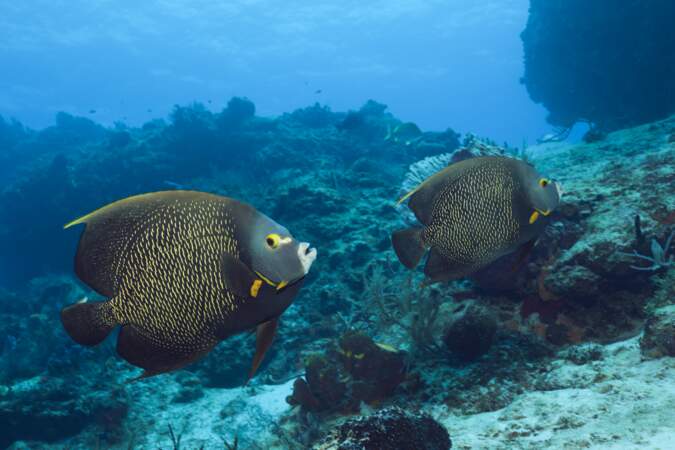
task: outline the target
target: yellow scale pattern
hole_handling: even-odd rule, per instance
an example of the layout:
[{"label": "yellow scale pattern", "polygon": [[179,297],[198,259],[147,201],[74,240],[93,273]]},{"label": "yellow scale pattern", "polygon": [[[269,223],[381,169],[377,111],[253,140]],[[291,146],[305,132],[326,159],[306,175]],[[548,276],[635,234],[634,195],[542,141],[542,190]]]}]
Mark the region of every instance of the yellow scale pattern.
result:
[{"label": "yellow scale pattern", "polygon": [[463,175],[461,179],[445,187],[437,196],[434,203],[431,223],[424,233],[423,240],[433,245],[453,265],[476,266],[489,259],[496,254],[500,254],[517,242],[520,231],[520,225],[518,218],[514,216],[512,204],[514,196],[521,190],[521,184],[514,178],[512,169],[502,164],[492,164],[478,167]]},{"label": "yellow scale pattern", "polygon": [[143,220],[138,221],[115,267],[118,283],[116,296],[113,300],[113,314],[120,323],[134,325],[148,338],[158,345],[187,353],[207,349],[217,342],[215,327],[237,308],[238,299],[227,289],[222,272],[222,254],[227,253],[238,259],[239,251],[234,237],[235,224],[220,201],[197,199],[172,201],[146,214]]}]

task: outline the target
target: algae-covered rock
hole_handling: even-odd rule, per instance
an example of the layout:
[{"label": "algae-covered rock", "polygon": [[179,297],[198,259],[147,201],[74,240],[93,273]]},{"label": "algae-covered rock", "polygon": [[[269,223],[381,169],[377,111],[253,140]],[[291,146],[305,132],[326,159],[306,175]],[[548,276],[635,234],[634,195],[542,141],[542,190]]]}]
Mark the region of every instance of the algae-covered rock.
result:
[{"label": "algae-covered rock", "polygon": [[40,377],[12,386],[10,391],[0,398],[0,448],[5,448],[13,442],[19,440],[54,442],[75,435],[88,426],[97,424],[105,434],[120,434],[119,428],[128,411],[128,399],[124,390],[112,389],[105,391],[95,391],[90,381],[75,382],[52,378]]},{"label": "algae-covered rock", "polygon": [[485,309],[475,308],[468,308],[446,325],[443,335],[443,340],[446,346],[453,354],[466,361],[471,361],[483,355],[488,352],[493,342],[497,329],[497,320]]},{"label": "algae-covered rock", "polygon": [[664,356],[675,356],[675,305],[670,305],[655,310],[647,319],[643,336],[640,342],[640,347],[642,355],[647,358],[658,358]]},{"label": "algae-covered rock", "polygon": [[323,354],[312,355],[307,359],[305,379],[300,378],[295,381],[292,395],[285,400],[290,404],[302,406],[304,410],[317,411],[357,411],[362,402],[374,403],[392,396],[396,388],[406,380],[407,372],[405,353],[383,344],[376,343],[368,336],[362,333],[350,331],[344,334],[340,340],[337,348],[331,348]]},{"label": "algae-covered rock", "polygon": [[329,436],[312,448],[316,450],[449,450],[452,445],[450,437],[446,429],[429,415],[422,413],[411,413],[397,407],[391,407],[379,411],[369,416],[350,419],[331,432]]},{"label": "algae-covered rock", "polygon": [[357,332],[348,332],[341,339],[339,345],[340,358],[344,368],[354,379],[353,393],[356,400],[371,402],[383,399],[391,395],[397,386],[405,380],[407,368],[405,360],[405,353],[384,344],[375,343],[368,335]]},{"label": "algae-covered rock", "polygon": [[585,344],[575,345],[565,350],[562,355],[565,359],[574,363],[574,364],[581,365],[594,361],[601,360],[604,355],[604,350],[601,345],[594,343],[583,343]]}]

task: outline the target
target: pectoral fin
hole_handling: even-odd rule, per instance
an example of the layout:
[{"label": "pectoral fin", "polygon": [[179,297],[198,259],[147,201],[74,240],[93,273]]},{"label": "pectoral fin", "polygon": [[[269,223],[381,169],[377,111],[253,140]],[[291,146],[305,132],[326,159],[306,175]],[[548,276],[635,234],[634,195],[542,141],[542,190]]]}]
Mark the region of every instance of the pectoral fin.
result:
[{"label": "pectoral fin", "polygon": [[429,253],[424,269],[424,272],[427,278],[424,284],[429,285],[438,282],[442,282],[459,279],[467,276],[476,270],[476,266],[472,264],[468,264],[452,261],[433,248]]},{"label": "pectoral fin", "polygon": [[260,281],[256,274],[247,267],[243,262],[229,254],[224,254],[222,258],[222,271],[226,286],[239,297],[256,297],[260,288]]},{"label": "pectoral fin", "polygon": [[270,347],[274,338],[278,324],[278,318],[276,318],[258,325],[256,331],[256,350],[248,377],[246,383],[254,376],[261,363],[267,351]]}]

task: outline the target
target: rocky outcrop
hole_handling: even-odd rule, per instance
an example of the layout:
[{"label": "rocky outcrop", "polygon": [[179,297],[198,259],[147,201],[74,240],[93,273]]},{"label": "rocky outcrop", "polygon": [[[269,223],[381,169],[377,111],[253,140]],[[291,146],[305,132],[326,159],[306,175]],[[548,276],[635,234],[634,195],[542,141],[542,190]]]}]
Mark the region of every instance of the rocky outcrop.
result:
[{"label": "rocky outcrop", "polygon": [[[549,111],[549,123],[567,128],[578,121],[588,121],[595,126],[606,131],[662,119],[675,111],[675,92],[670,88],[675,70],[675,54],[672,50],[673,37],[672,24],[675,19],[675,4],[668,0],[656,0],[646,3],[634,0],[619,0],[612,2],[589,2],[585,0],[531,0],[527,26],[521,35],[525,54],[525,73],[522,80],[533,100],[544,105]],[[592,128],[589,137],[596,138],[603,135]]]}]

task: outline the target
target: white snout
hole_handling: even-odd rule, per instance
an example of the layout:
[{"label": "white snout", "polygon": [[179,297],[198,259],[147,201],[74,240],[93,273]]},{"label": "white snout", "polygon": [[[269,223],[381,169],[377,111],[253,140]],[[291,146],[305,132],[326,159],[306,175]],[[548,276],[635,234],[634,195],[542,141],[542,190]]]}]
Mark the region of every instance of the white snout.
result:
[{"label": "white snout", "polygon": [[301,242],[298,247],[298,256],[303,268],[305,276],[309,271],[310,267],[315,260],[317,255],[317,250],[314,248],[310,248],[310,244],[305,242]]},{"label": "white snout", "polygon": [[557,191],[559,198],[562,198],[564,192],[563,188],[561,184],[557,182],[555,182],[556,191]]}]

